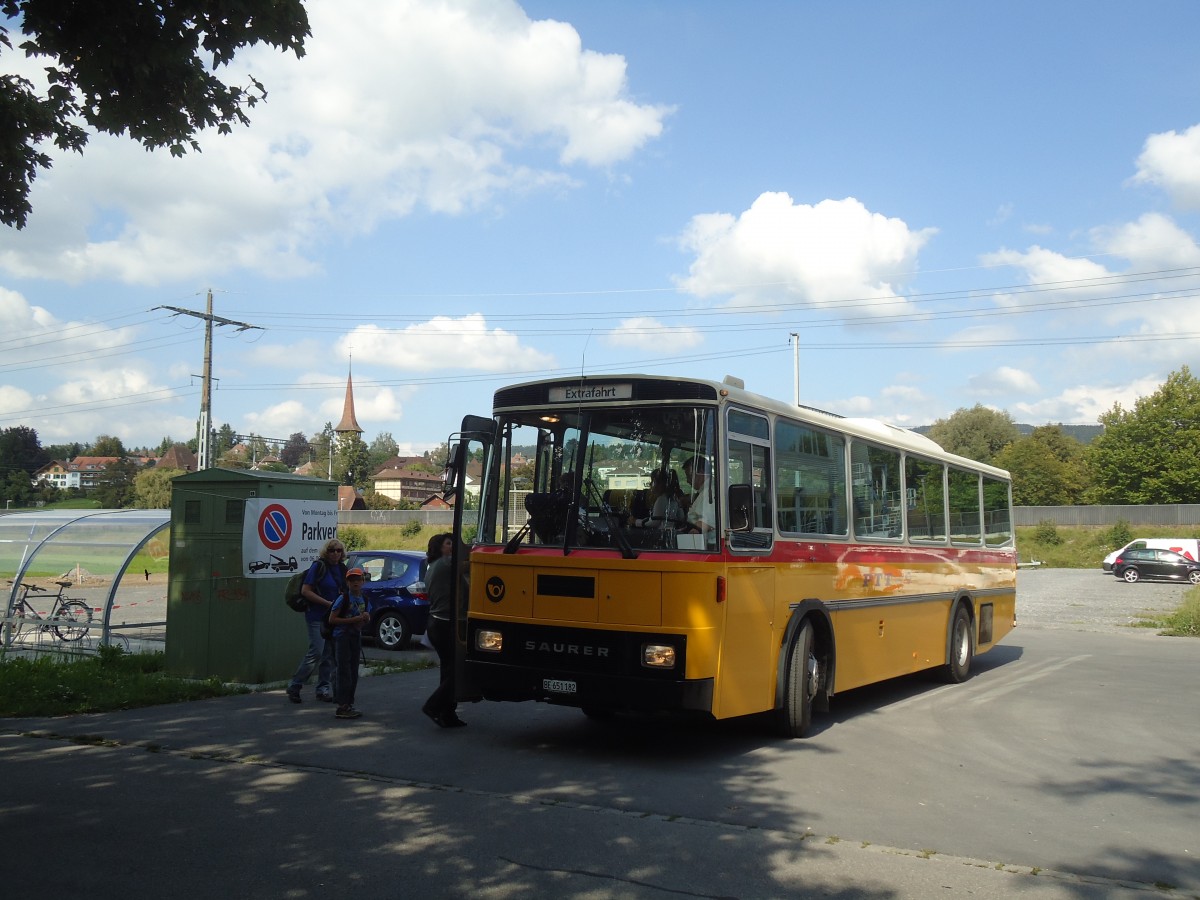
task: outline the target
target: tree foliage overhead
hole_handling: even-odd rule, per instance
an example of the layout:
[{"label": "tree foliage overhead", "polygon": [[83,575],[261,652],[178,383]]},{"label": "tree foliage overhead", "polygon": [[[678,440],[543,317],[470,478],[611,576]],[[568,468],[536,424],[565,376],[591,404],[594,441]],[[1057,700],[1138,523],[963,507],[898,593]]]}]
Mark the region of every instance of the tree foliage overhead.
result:
[{"label": "tree foliage overhead", "polygon": [[1107,430],[1091,444],[1089,457],[1094,485],[1089,501],[1096,503],[1133,504],[1200,503],[1200,383],[1185,364],[1179,372],[1173,372],[1154,394],[1137,400],[1132,411],[1124,410],[1119,403],[1098,418]]},{"label": "tree foliage overhead", "polygon": [[979,462],[993,463],[997,454],[1019,437],[1019,431],[1008,413],[977,404],[971,408],[960,408],[947,418],[937,420],[930,428],[926,435],[948,451]]},{"label": "tree foliage overhead", "polygon": [[304,56],[304,41],[311,33],[302,0],[109,0],[93,3],[52,0],[0,0],[0,11],[9,21],[18,22],[24,39],[15,46],[6,28],[0,27],[0,53],[21,50],[29,57],[46,58],[48,86],[43,96],[29,80],[15,75],[0,75],[0,223],[23,228],[32,209],[27,196],[38,170],[51,167],[50,157],[37,146],[49,140],[61,149],[82,152],[88,140],[88,129],[118,135],[127,134],[150,150],[168,147],[173,156],[183,155],[189,146],[198,152],[197,131],[215,126],[220,133],[230,133],[232,124],[249,124],[245,110],[267,96],[263,85],[251,77],[248,86],[228,86],[211,72],[231,62],[239,48],[263,43]]}]

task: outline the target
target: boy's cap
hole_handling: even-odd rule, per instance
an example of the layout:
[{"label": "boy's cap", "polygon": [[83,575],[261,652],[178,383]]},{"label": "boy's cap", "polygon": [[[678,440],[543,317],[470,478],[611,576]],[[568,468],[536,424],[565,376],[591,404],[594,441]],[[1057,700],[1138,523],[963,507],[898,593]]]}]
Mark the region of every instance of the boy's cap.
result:
[{"label": "boy's cap", "polygon": [[363,569],[358,567],[355,567],[348,570],[346,577],[348,578],[355,577],[360,577],[365,578],[365,573]]}]

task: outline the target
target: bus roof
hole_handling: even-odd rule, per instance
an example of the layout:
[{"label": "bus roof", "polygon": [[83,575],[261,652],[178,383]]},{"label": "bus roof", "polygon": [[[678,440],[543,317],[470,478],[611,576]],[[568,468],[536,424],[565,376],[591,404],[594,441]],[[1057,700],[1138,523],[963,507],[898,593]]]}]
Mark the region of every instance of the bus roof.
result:
[{"label": "bus roof", "polygon": [[[912,430],[889,424],[877,419],[861,417],[844,417],[834,413],[803,405],[799,406],[745,390],[740,379],[728,377],[722,383],[704,379],[630,373],[619,373],[538,380],[511,385],[496,391],[497,402],[503,394],[510,399],[532,388],[555,385],[576,386],[641,382],[661,382],[702,385],[712,390],[712,399],[718,402],[722,399],[771,413],[797,419],[866,440],[872,440],[916,454],[932,457],[950,464],[975,470],[1008,480],[1011,475],[1005,470],[948,452],[933,440]],[[498,401],[495,409],[518,408],[527,405],[522,403],[505,403],[502,407]]]}]

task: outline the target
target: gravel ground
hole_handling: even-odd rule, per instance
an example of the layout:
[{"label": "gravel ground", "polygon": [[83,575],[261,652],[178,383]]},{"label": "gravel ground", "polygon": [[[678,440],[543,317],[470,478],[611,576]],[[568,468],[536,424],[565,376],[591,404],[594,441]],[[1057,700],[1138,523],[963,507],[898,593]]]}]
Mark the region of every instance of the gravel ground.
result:
[{"label": "gravel ground", "polygon": [[1017,583],[1017,621],[1021,627],[1049,628],[1099,632],[1129,632],[1131,627],[1147,616],[1158,616],[1178,609],[1189,586],[1158,581],[1129,584],[1097,569],[1019,569]]}]

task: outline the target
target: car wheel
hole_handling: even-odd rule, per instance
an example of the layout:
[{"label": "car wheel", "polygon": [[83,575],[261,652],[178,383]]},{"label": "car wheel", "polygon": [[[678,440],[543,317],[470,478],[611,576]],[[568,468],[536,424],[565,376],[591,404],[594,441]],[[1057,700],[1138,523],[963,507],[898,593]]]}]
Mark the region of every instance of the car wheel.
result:
[{"label": "car wheel", "polygon": [[1139,571],[1133,567],[1127,567],[1122,573],[1122,578],[1128,583],[1134,583],[1138,581],[1140,577]]},{"label": "car wheel", "polygon": [[1191,570],[1188,575],[1188,580],[1193,584],[1200,584],[1200,570]]},{"label": "car wheel", "polygon": [[376,621],[375,630],[375,635],[378,645],[385,649],[393,651],[401,650],[407,647],[411,635],[409,627],[404,618],[394,611],[384,611]]}]

